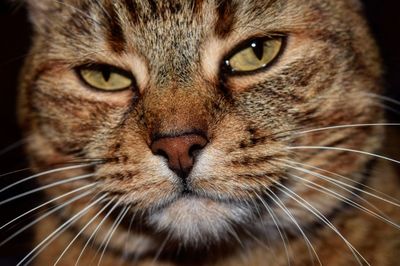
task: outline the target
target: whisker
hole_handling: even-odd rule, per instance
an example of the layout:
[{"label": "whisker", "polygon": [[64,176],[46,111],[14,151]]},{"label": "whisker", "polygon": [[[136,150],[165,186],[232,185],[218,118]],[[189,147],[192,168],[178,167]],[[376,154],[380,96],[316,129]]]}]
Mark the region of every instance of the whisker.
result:
[{"label": "whisker", "polygon": [[108,246],[110,241],[111,241],[112,237],[116,230],[119,226],[123,219],[125,217],[129,210],[130,206],[123,207],[125,208],[121,210],[120,217],[116,219],[116,220],[110,230],[108,235],[106,239],[107,239],[103,248],[100,258],[98,262],[98,266],[102,265],[101,264],[101,262],[105,254],[105,252]]},{"label": "whisker", "polygon": [[38,188],[34,189],[28,191],[12,197],[3,201],[0,202],[0,206],[20,198],[42,191],[46,189],[61,185],[68,183],[85,179],[95,176],[95,174],[85,174],[87,175],[83,175],[71,178],[64,180],[58,181],[45,186],[42,186]]},{"label": "whisker", "polygon": [[94,184],[91,184],[81,187],[57,197],[42,204],[26,212],[13,219],[0,227],[0,230],[4,229],[4,228],[18,220],[35,211],[43,207],[59,200],[70,195],[80,191],[94,186],[98,184],[96,183],[92,183]]},{"label": "whisker", "polygon": [[169,232],[161,244],[156,253],[152,261],[151,266],[156,265],[154,264],[158,261],[158,257],[159,258],[167,243],[170,238],[172,233],[170,232]]},{"label": "whisker", "polygon": [[58,264],[64,255],[72,245],[78,238],[86,229],[86,228],[90,226],[99,215],[104,212],[104,210],[110,206],[112,204],[116,197],[115,197],[109,201],[95,216],[91,218],[88,222],[76,235],[70,242],[58,258],[54,264],[54,266]]},{"label": "whisker", "polygon": [[34,258],[56,238],[60,235],[66,230],[74,223],[89,211],[93,206],[97,204],[106,197],[107,197],[107,194],[104,194],[96,200],[74,215],[69,219],[61,225],[54,231],[43,240],[22,259],[17,265],[18,266],[19,266],[29,258],[31,258],[23,265],[28,265]]},{"label": "whisker", "polygon": [[0,178],[3,177],[11,175],[18,173],[24,172],[30,170],[30,168],[24,168],[22,169],[16,170],[5,173],[0,175]]},{"label": "whisker", "polygon": [[0,151],[0,156],[2,156],[7,153],[17,148],[22,146],[27,140],[28,139],[24,139],[20,140],[8,146],[1,150]]},{"label": "whisker", "polygon": [[278,223],[278,219],[277,219],[275,214],[270,206],[263,200],[261,196],[256,193],[256,197],[260,200],[263,205],[267,210],[270,216],[271,217],[280,237],[282,240],[285,252],[287,259],[288,265],[290,266],[291,264],[289,253],[288,245],[286,241],[287,241],[287,236],[283,234],[281,229]]},{"label": "whisker", "polygon": [[[340,178],[344,179],[357,185],[363,187],[372,191],[378,194],[383,195],[381,196],[377,195],[360,188],[348,184],[339,180],[331,178],[327,176],[324,177],[331,181],[355,190],[366,194],[377,199],[378,199],[395,206],[400,207],[400,202],[399,200],[373,188],[362,183],[354,181],[354,180],[339,174],[320,168],[310,165],[293,161],[281,159],[274,159],[274,160],[302,166],[307,167],[327,173]],[[310,173],[311,174],[310,172],[317,174],[317,173],[308,170],[303,168],[293,168],[295,169],[306,173]],[[382,197],[387,197],[388,199],[384,198]]]},{"label": "whisker", "polygon": [[364,127],[384,126],[392,126],[397,127],[395,126],[400,126],[400,123],[369,123],[365,124],[352,124],[340,125],[325,127],[318,128],[300,131],[299,132],[295,132],[292,134],[296,135],[300,135],[317,132],[328,130],[337,129],[351,128]]},{"label": "whisker", "polygon": [[20,234],[47,217],[63,208],[74,202],[83,198],[93,193],[93,191],[88,191],[84,193],[77,196],[58,206],[47,212],[30,223],[11,235],[11,236],[4,240],[0,243],[0,247],[2,246]]},{"label": "whisker", "polygon": [[[374,205],[367,200],[362,197],[351,190],[352,189],[363,193],[365,192],[362,189],[356,190],[356,187],[342,183],[352,188],[348,189],[342,185],[337,183],[337,180],[332,179],[328,177],[315,172],[310,171],[306,169],[295,167],[290,165],[284,164],[284,166],[306,173],[324,180],[349,193],[353,196],[357,198],[377,211],[379,213],[376,213],[365,207],[357,203],[337,192],[333,191],[318,184],[310,180],[301,177],[296,175],[289,175],[294,178],[303,180],[305,182],[310,183],[322,189],[323,190],[328,191],[329,195],[334,197],[352,206],[369,214],[373,214],[374,217],[380,219],[385,222],[395,226],[396,228],[400,226],[390,221],[383,212]],[[377,214],[380,213],[381,215]],[[323,192],[323,191],[317,190]]]},{"label": "whisker", "polygon": [[[398,229],[400,229],[400,225],[397,224],[393,222],[389,219],[372,211],[369,209],[352,200],[347,198],[339,193],[336,192],[332,190],[326,188],[314,182],[298,176],[294,175],[289,175],[294,178],[299,179],[311,185],[305,185],[308,187],[312,189],[316,190],[329,196],[333,197],[350,205],[384,222],[393,226]],[[367,204],[371,205],[368,201],[364,200],[368,203]],[[372,206],[376,208],[373,204]]]},{"label": "whisker", "polygon": [[125,242],[124,251],[121,257],[120,264],[122,264],[128,257],[128,243],[131,231],[133,224],[134,219],[136,214],[136,212],[133,212],[130,220],[128,229],[127,234],[127,238]]},{"label": "whisker", "polygon": [[[311,257],[312,257],[312,252],[315,256],[315,257],[320,265],[322,266],[322,263],[314,247],[302,228],[301,227],[295,218],[290,211],[279,198],[271,189],[266,186],[264,186],[268,191],[269,198],[273,200],[286,214],[295,225],[296,226],[303,237],[306,243]],[[272,198],[269,193],[270,193],[274,196]]]},{"label": "whisker", "polygon": [[297,150],[312,149],[331,150],[341,151],[350,152],[366,155],[382,159],[393,162],[399,164],[400,164],[400,161],[381,155],[363,151],[352,149],[336,147],[320,146],[288,146],[287,149],[290,150]]},{"label": "whisker", "polygon": [[341,238],[349,249],[353,254],[359,265],[363,265],[360,259],[364,261],[366,264],[370,266],[369,262],[365,259],[359,251],[348,241],[332,223],[317,209],[301,197],[291,190],[278,182],[276,182],[277,185],[279,190],[291,198],[322,221]]},{"label": "whisker", "polygon": [[107,219],[111,214],[119,205],[122,201],[122,199],[119,199],[108,212],[103,218],[99,224],[98,224],[89,238],[86,242],[78,257],[76,262],[75,265],[76,266],[78,265],[81,258],[84,253],[84,252],[89,244],[92,240],[100,228]]},{"label": "whisker", "polygon": [[1,193],[20,184],[33,179],[39,177],[47,175],[54,173],[81,168],[87,167],[89,166],[96,165],[93,163],[90,164],[76,165],[65,167],[54,169],[39,173],[28,177],[18,181],[5,187],[1,189],[0,188],[0,193]]},{"label": "whisker", "polygon": [[395,104],[396,105],[400,106],[400,101],[398,101],[389,97],[385,96],[372,93],[368,92],[364,93],[364,94],[372,98],[376,98],[383,101]]}]

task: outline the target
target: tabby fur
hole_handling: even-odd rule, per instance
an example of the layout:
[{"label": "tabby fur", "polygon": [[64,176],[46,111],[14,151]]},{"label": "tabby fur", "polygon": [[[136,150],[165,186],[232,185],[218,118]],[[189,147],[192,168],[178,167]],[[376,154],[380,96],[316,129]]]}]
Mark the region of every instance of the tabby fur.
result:
[{"label": "tabby fur", "polygon": [[[95,163],[89,166],[39,177],[42,185],[76,176],[94,173],[92,177],[46,189],[46,196],[51,199],[80,187],[97,182],[93,193],[71,204],[36,226],[36,245],[102,194],[119,205],[103,223],[79,260],[79,264],[97,263],[101,256],[103,239],[129,206],[101,258],[101,265],[255,265],[319,265],[318,258],[323,265],[396,265],[400,241],[399,230],[362,210],[344,203],[347,198],[398,223],[400,216],[397,207],[372,195],[376,190],[397,199],[399,195],[399,181],[390,164],[365,153],[380,153],[384,139],[384,126],[357,126],[304,132],[308,130],[333,126],[384,123],[383,110],[377,97],[383,88],[380,57],[363,16],[362,4],[355,0],[113,0],[26,0],[34,30],[31,50],[22,73],[19,104],[20,123],[27,138],[26,148],[32,168],[37,172],[69,163]],[[225,75],[221,69],[221,62],[234,48],[245,40],[275,34],[285,35],[285,48],[273,66],[251,75]],[[190,196],[182,195],[182,181],[168,168],[165,158],[153,154],[149,147],[156,136],[177,136],[190,132],[202,133],[209,142],[200,153],[187,181],[194,193]],[[136,85],[134,89],[110,93],[89,89],[76,77],[75,68],[90,63],[109,64],[132,72]],[[107,202],[95,205],[37,256],[34,265],[52,265],[78,233]],[[110,208],[106,209],[77,238],[60,259],[59,265],[74,265],[88,240]],[[364,257],[365,261],[350,250],[349,243]],[[309,147],[337,147],[349,150],[318,149]],[[323,222],[322,214],[337,230]],[[342,182],[341,186],[320,176]],[[62,205],[71,196],[56,202]],[[325,189],[337,194],[327,195]]]}]

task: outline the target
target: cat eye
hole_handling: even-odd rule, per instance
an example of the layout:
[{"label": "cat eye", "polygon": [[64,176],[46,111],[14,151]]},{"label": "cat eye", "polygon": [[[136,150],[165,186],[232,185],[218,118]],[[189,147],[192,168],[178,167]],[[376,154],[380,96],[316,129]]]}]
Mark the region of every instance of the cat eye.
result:
[{"label": "cat eye", "polygon": [[235,49],[233,53],[226,59],[224,63],[226,68],[233,74],[244,74],[263,69],[271,64],[278,56],[283,46],[283,37],[276,37],[272,38],[260,38],[254,39],[249,42],[247,42],[243,45],[239,46],[239,49]]},{"label": "cat eye", "polygon": [[130,88],[133,84],[133,78],[130,73],[121,69],[112,66],[106,65],[89,65],[80,67],[77,71],[80,77],[85,83],[91,87],[99,90],[108,91],[117,91],[126,89]]}]

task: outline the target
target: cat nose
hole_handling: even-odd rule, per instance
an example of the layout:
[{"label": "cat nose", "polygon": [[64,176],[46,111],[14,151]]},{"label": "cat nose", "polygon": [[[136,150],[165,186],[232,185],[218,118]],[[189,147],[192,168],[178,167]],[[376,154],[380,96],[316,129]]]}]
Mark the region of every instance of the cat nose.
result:
[{"label": "cat nose", "polygon": [[207,145],[208,141],[205,137],[197,134],[190,134],[174,137],[163,137],[156,140],[151,144],[151,149],[154,155],[159,155],[165,157],[168,161],[168,165],[170,169],[183,179],[185,180],[189,174],[193,167],[195,159],[199,151],[203,149]]}]

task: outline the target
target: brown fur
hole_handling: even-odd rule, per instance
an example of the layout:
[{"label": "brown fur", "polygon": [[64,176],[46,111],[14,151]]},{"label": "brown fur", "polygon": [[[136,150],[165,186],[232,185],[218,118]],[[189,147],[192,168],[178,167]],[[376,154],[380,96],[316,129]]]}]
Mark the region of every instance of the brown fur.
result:
[{"label": "brown fur", "polygon": [[[145,1],[27,0],[35,31],[32,50],[23,71],[20,94],[20,122],[29,138],[27,148],[32,167],[37,171],[61,163],[100,159],[106,159],[105,163],[43,178],[42,183],[86,173],[94,173],[93,178],[45,191],[50,199],[81,185],[98,182],[95,192],[108,193],[108,198],[130,207],[130,213],[137,214],[130,227],[128,214],[116,230],[102,261],[103,265],[116,265],[123,251],[138,254],[137,261],[125,260],[126,265],[223,265],[287,265],[287,254],[292,265],[311,265],[317,261],[297,227],[304,229],[323,265],[354,265],[358,262],[338,234],[297,201],[287,196],[280,185],[287,187],[328,218],[350,243],[373,265],[396,265],[395,255],[400,243],[399,230],[354,207],[344,207],[343,198],[351,199],[366,208],[376,207],[397,224],[400,218],[396,207],[359,191],[353,182],[362,183],[395,198],[399,196],[399,183],[389,164],[374,161],[368,156],[353,152],[313,149],[288,149],[294,146],[331,146],[376,153],[382,146],[384,131],[382,126],[354,127],[324,130],[301,134],[301,130],[341,125],[378,123],[383,121],[383,112],[376,98],[369,96],[381,91],[381,70],[379,56],[367,29],[359,2],[345,0],[197,1]],[[202,133],[210,141],[199,156],[188,180],[197,197],[181,196],[182,185],[179,178],[168,168],[164,159],[153,154],[149,147],[156,137],[194,133]],[[286,45],[278,60],[266,70],[253,75],[231,76],[221,73],[221,62],[237,45],[250,38],[274,35],[286,35]],[[88,63],[106,63],[132,72],[136,79],[136,87],[131,90],[109,93],[88,89],[77,77],[74,68]],[[101,208],[100,204],[94,207],[39,255],[35,265],[52,264],[72,239]],[[72,204],[37,227],[37,243],[90,203],[92,195]],[[86,242],[101,220],[103,213],[82,234],[63,257],[59,265],[73,265]],[[82,264],[90,263],[108,230],[121,210],[117,209],[99,230],[93,246],[89,245],[81,260]],[[288,160],[317,167],[336,174],[308,168],[318,174],[313,175],[286,165]],[[345,190],[319,177],[318,173],[337,180],[339,175],[353,179],[339,179],[349,189]],[[274,214],[287,238],[289,249],[287,253],[270,212]],[[323,194],[323,188],[340,194],[343,199]],[[292,217],[280,207],[280,202],[287,207]]]}]

